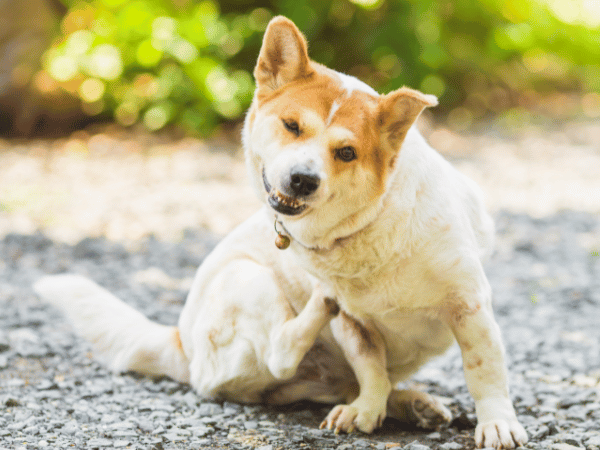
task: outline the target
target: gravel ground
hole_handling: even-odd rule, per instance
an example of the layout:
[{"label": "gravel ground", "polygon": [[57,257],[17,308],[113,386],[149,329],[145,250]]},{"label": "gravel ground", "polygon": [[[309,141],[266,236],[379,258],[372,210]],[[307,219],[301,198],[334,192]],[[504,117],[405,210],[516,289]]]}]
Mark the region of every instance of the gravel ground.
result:
[{"label": "gravel ground", "polygon": [[[0,180],[0,449],[158,449],[231,448],[231,449],[473,449],[474,407],[465,385],[457,347],[423,368],[410,383],[413,386],[445,398],[456,418],[449,427],[432,433],[409,428],[388,418],[382,429],[372,435],[338,435],[317,428],[330,406],[303,403],[281,408],[212,402],[197,397],[189,387],[165,378],[150,380],[133,374],[112,375],[91,358],[90,346],[73,335],[69,325],[55,309],[41,303],[32,292],[31,283],[44,273],[75,272],[91,277],[153,319],[168,324],[175,324],[196,267],[224,233],[253,206],[246,187],[235,196],[243,177],[222,169],[217,180],[188,174],[208,168],[213,158],[233,164],[233,173],[244,173],[239,157],[210,153],[203,163],[189,147],[198,144],[190,140],[178,144],[177,157],[122,156],[132,164],[107,163],[101,171],[97,161],[115,161],[102,156],[72,154],[73,149],[48,157],[52,145],[72,145],[76,141],[88,148],[95,136],[66,139],[62,144],[5,142],[0,167],[7,176]],[[583,196],[563,191],[577,178],[580,162],[566,158],[557,147],[588,155],[587,163],[600,156],[589,142],[548,143],[549,152],[561,161],[562,176],[548,189],[558,188],[555,198],[561,200],[551,204],[550,196],[528,207],[519,197],[510,212],[505,204],[493,203],[498,229],[497,251],[485,267],[495,292],[495,312],[504,334],[511,377],[511,391],[520,418],[532,439],[527,448],[551,450],[600,449],[600,198],[588,198],[596,189],[588,166],[581,175]],[[116,226],[109,215],[127,217],[129,195],[119,194],[114,186],[127,172],[148,179],[136,164],[137,158],[153,165],[167,165],[169,171],[157,184],[167,191],[150,211],[157,220],[142,223],[121,218]],[[207,214],[195,206],[189,217],[184,214],[203,184],[212,184],[216,195],[220,186],[231,186],[220,199],[210,199],[223,218],[201,221],[208,230],[188,224]],[[43,221],[44,209],[61,206],[60,217],[76,217],[78,208],[93,211],[90,195],[100,196],[96,206],[105,213],[103,229],[95,229],[92,221],[74,219],[68,228],[63,220]],[[517,174],[527,174],[526,165],[546,164],[536,158],[522,157],[522,150],[537,146],[511,141],[504,146]],[[449,153],[464,170],[485,175],[496,156]],[[43,193],[51,193],[52,179],[62,190],[78,181],[70,197],[57,203],[39,200],[33,182]],[[167,180],[177,172],[175,188],[185,189],[179,203]],[[136,188],[152,206],[154,187]],[[505,186],[509,192],[518,192],[519,176]],[[556,211],[564,200],[580,211]],[[23,185],[8,185],[7,177],[15,183],[20,172]],[[92,175],[88,181],[80,174],[83,166]],[[104,137],[120,144],[131,138]],[[67,179],[63,171],[67,165],[75,181]],[[201,196],[199,203],[208,207],[207,199]],[[496,154],[501,151],[501,139],[497,140]],[[27,195],[14,194],[21,187]],[[550,173],[539,177],[554,180]],[[526,196],[530,193],[523,185],[521,191]]]}]

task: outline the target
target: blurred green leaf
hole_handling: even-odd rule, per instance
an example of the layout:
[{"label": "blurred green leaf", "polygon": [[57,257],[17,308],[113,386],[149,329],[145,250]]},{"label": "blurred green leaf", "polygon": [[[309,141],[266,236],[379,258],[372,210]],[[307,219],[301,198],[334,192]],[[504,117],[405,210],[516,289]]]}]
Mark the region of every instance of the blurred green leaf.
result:
[{"label": "blurred green leaf", "polygon": [[143,67],[154,67],[161,61],[163,56],[163,52],[159,50],[154,47],[151,40],[149,39],[143,41],[138,45],[136,54],[137,62]]},{"label": "blurred green leaf", "polygon": [[[221,121],[241,118],[252,99],[254,83],[251,75],[267,23],[277,13],[293,19],[309,40],[310,55],[320,62],[363,79],[381,92],[407,85],[441,97],[440,108],[458,128],[488,114],[498,114],[505,109],[501,119],[508,123],[531,120],[522,107],[523,99],[565,90],[595,93],[600,90],[600,3],[587,0],[389,0],[283,0],[279,2],[228,0],[179,1],[165,0],[62,0],[68,7],[59,34],[42,59],[44,72],[69,93],[80,98],[86,112],[109,111],[119,123],[128,126],[140,121],[154,131],[174,122],[189,131],[207,134]],[[594,115],[597,99],[587,94],[582,110]]]}]

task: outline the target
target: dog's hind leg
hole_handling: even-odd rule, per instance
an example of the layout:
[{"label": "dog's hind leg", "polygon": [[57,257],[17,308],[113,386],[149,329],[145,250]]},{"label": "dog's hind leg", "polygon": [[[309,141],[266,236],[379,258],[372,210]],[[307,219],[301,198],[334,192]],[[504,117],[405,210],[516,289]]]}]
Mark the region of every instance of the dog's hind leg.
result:
[{"label": "dog's hind leg", "polygon": [[301,361],[309,350],[314,344],[323,327],[334,317],[339,313],[339,308],[334,299],[325,296],[318,284],[313,290],[311,297],[301,312],[296,316],[276,326],[270,336],[271,352],[268,362],[269,369],[276,378],[284,380],[292,377],[296,372]]},{"label": "dog's hind leg", "polygon": [[403,422],[408,423],[415,424],[422,428],[429,429],[435,429],[441,426],[449,423],[452,417],[450,411],[436,398],[428,393],[412,390],[393,390],[388,399],[387,415]]},{"label": "dog's hind leg", "polygon": [[359,389],[358,396],[352,392],[348,393],[350,404],[335,406],[320,426],[338,431],[350,432],[356,429],[366,433],[370,433],[381,425],[386,415],[388,397],[391,391],[391,385],[386,368],[386,348],[382,337],[378,331],[372,324],[358,321],[343,312],[331,322],[332,331],[336,340],[343,350],[346,358],[353,370],[358,381]]}]

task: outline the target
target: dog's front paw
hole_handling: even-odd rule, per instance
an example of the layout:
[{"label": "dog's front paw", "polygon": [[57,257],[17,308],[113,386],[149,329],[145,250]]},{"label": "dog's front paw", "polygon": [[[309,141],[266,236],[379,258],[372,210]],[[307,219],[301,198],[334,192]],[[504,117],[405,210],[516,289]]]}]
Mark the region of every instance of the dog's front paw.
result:
[{"label": "dog's front paw", "polygon": [[486,447],[491,447],[497,449],[511,449],[525,444],[528,440],[527,433],[521,425],[516,419],[511,420],[497,419],[478,424],[475,431],[475,439],[476,443],[479,448]]},{"label": "dog's front paw", "polygon": [[338,405],[333,408],[321,424],[320,428],[334,429],[336,434],[343,432],[350,433],[357,429],[362,432],[367,433],[371,433],[376,428],[381,426],[385,417],[385,410],[381,412],[374,411],[370,409],[364,409],[352,405]]}]

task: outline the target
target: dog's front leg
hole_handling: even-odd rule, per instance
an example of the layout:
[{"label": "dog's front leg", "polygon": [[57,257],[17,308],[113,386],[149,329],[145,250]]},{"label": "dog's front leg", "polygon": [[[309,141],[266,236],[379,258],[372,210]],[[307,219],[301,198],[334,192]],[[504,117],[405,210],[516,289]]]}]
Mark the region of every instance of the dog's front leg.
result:
[{"label": "dog's front leg", "polygon": [[290,378],[296,373],[298,366],[308,351],[314,344],[323,327],[334,317],[339,313],[339,307],[335,300],[325,295],[324,291],[317,285],[313,290],[311,297],[303,309],[298,315],[294,317],[290,307],[290,318],[284,322],[274,327],[270,339],[270,354],[268,360],[268,366],[270,371],[276,378],[284,380]]},{"label": "dog's front leg", "polygon": [[349,393],[349,400],[353,400],[350,404],[337,406],[333,408],[320,427],[334,428],[336,432],[350,432],[356,429],[366,433],[370,433],[382,424],[386,415],[387,401],[392,387],[388,377],[386,366],[386,348],[382,337],[373,324],[360,322],[342,311],[331,323],[332,331],[336,340],[343,350],[346,358],[353,370],[358,381],[359,387],[358,396],[354,393]]},{"label": "dog's front leg", "polygon": [[527,442],[527,435],[517,418],[508,392],[507,371],[504,359],[504,351],[499,328],[493,316],[490,301],[470,307],[452,308],[448,320],[462,351],[463,365],[467,386],[475,401],[478,423],[475,433],[475,440],[478,447],[487,447],[511,449]]}]

